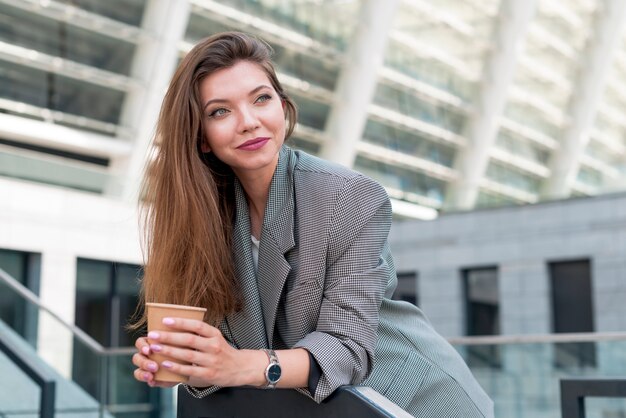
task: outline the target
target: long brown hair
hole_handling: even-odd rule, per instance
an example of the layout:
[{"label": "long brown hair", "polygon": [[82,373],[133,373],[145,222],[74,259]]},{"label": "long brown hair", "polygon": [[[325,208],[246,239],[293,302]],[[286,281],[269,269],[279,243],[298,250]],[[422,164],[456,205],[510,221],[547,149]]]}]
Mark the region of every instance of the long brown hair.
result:
[{"label": "long brown hair", "polygon": [[[250,35],[237,32],[227,32],[214,35],[199,42],[183,59],[173,77],[163,101],[157,125],[155,139],[155,157],[148,165],[144,179],[142,215],[143,222],[145,267],[142,285],[143,302],[159,302],[207,307],[206,321],[216,324],[227,314],[236,310],[240,304],[231,253],[231,239],[234,210],[233,174],[229,167],[222,163],[213,155],[203,155],[200,145],[204,140],[203,115],[199,85],[204,78],[219,70],[231,67],[242,60],[260,65],[284,104],[286,123],[286,139],[293,131],[297,117],[296,105],[287,96],[278,80],[271,60],[272,50],[268,44]],[[139,328],[146,323],[145,311],[131,328]]]}]

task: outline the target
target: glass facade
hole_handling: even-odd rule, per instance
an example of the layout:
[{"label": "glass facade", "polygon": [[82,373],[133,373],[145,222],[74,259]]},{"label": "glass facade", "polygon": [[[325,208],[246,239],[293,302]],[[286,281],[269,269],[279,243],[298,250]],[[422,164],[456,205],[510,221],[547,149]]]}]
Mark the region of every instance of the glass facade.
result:
[{"label": "glass facade", "polygon": [[[386,184],[402,184],[400,191],[388,190],[396,199],[434,209],[456,209],[454,185],[474,170],[482,179],[471,207],[538,202],[546,197],[544,184],[551,182],[553,160],[558,156],[569,121],[577,81],[593,68],[585,65],[594,37],[603,23],[601,0],[564,3],[540,0],[530,21],[523,28],[511,82],[506,87],[504,106],[500,114],[490,115],[496,128],[493,141],[487,141],[494,150],[486,166],[465,158],[472,144],[485,138],[473,138],[472,128],[489,98],[483,91],[490,82],[492,60],[501,45],[503,0],[452,2],[408,1],[402,1],[393,19],[384,56],[361,141],[434,163],[429,165],[386,160],[385,153],[371,154],[357,146],[358,157],[353,166],[359,168],[366,157],[380,164],[369,164],[368,174]],[[146,7],[165,7],[139,0],[117,0],[103,3],[93,0],[44,2],[35,9],[15,0],[0,4],[0,112],[75,128],[132,144],[136,128],[132,121],[141,100],[131,96],[147,86],[133,70],[150,44],[158,41],[143,27],[152,27],[144,18]],[[343,66],[356,65],[342,59],[352,45],[363,2],[356,0],[338,2],[255,0],[192,2],[180,44],[179,57],[201,38],[226,30],[242,30],[261,36],[273,46],[279,76],[300,108],[300,127],[291,145],[321,154],[329,138],[324,134]],[[624,83],[626,44],[622,38],[617,45],[598,108],[590,110],[594,114],[580,161],[571,163],[575,181],[562,193],[577,196],[625,188],[626,128],[620,115],[626,104]],[[51,183],[104,194],[111,180],[114,164],[95,171],[104,175],[88,181],[89,185],[76,184],[64,176]],[[1,148],[13,165],[32,159],[39,173],[53,173],[53,165],[39,162],[37,156]],[[434,200],[429,187],[416,187],[416,182],[406,181],[406,169],[440,184]],[[46,175],[27,176],[17,170],[4,170],[0,175],[44,182]],[[391,173],[384,164],[402,165],[399,174]],[[497,158],[498,150],[503,150],[516,158]],[[112,153],[108,159],[124,158]]]}]

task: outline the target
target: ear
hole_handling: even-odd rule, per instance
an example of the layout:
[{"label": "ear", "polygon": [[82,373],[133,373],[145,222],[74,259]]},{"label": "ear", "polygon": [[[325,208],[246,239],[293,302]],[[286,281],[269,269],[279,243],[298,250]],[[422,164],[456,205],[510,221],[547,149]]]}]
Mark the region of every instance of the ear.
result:
[{"label": "ear", "polygon": [[202,153],[210,153],[211,151],[211,149],[206,139],[203,139],[200,145]]}]

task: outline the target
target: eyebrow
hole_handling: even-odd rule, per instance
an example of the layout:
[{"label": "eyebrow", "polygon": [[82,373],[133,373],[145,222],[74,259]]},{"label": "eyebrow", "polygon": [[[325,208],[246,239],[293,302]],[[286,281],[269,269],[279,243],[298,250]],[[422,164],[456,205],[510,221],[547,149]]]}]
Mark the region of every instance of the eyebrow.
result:
[{"label": "eyebrow", "polygon": [[[204,106],[203,109],[204,111],[210,104],[217,103],[224,103],[229,101],[225,99],[215,98],[217,99],[212,99],[207,101]],[[263,89],[271,89],[271,87],[267,85],[263,84],[262,84],[251,90],[248,94],[248,95],[252,95]]]}]

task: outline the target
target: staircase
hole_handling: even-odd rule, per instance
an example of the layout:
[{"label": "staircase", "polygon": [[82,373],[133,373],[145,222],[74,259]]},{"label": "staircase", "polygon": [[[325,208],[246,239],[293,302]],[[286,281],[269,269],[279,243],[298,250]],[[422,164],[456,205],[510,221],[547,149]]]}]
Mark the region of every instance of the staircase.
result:
[{"label": "staircase", "polygon": [[[40,387],[14,359],[21,356],[36,371],[55,382],[54,417],[117,418],[167,418],[175,416],[171,389],[149,389],[145,384],[135,381],[132,376],[131,356],[135,352],[135,348],[105,348],[74,325],[68,323],[44,306],[35,294],[5,272],[0,268],[0,292],[11,295],[6,300],[17,301],[15,305],[22,322],[35,329],[30,331],[27,339],[13,328],[6,318],[0,317],[0,341],[6,350],[0,350],[0,418],[32,418],[44,416],[40,406],[42,391]],[[71,364],[64,367],[58,358],[71,358]]]},{"label": "staircase", "polygon": [[[32,347],[18,334],[5,323],[0,320],[0,336],[20,351],[21,355],[27,357],[36,366],[37,370],[48,376],[52,377],[55,383],[55,416],[60,416],[64,414],[74,414],[74,416],[93,417],[112,417],[112,415],[103,410],[101,405],[74,382],[62,376],[40,358]],[[0,405],[0,417],[38,417],[41,393],[40,387],[4,353],[0,352]]]}]

